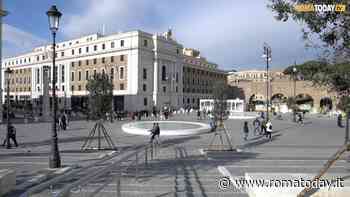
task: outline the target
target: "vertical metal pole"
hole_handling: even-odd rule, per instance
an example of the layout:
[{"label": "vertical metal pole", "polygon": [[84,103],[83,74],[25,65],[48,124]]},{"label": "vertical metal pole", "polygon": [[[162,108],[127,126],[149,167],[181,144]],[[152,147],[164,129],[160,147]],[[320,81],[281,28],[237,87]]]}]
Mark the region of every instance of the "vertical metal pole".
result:
[{"label": "vertical metal pole", "polygon": [[350,111],[348,110],[347,109],[346,117],[346,121],[345,136],[345,143],[346,145],[349,141],[349,119]]},{"label": "vertical metal pole", "polygon": [[146,145],[145,150],[145,164],[147,167],[148,163],[148,148]]},{"label": "vertical metal pole", "polygon": [[52,84],[53,104],[53,113],[52,132],[52,140],[51,153],[49,161],[49,164],[50,168],[59,168],[61,167],[61,163],[60,158],[58,146],[57,127],[56,120],[57,122],[57,108],[56,89],[56,78],[57,76],[55,63],[56,53],[55,47],[56,49],[56,43],[55,39],[56,37],[56,33],[52,31],[53,39],[53,75]]},{"label": "vertical metal pole", "polygon": [[138,177],[138,152],[136,152],[135,158],[136,156],[135,161],[136,159],[135,164],[135,178],[137,181]]},{"label": "vertical metal pole", "polygon": [[153,147],[153,143],[151,143],[151,160],[153,160],[153,151],[154,153]]},{"label": "vertical metal pole", "polygon": [[266,64],[267,78],[266,87],[267,85],[266,90],[266,114],[267,112],[266,117],[268,122],[269,118],[269,49],[270,48],[266,47]]},{"label": "vertical metal pole", "polygon": [[11,72],[9,68],[7,70],[7,134],[6,139],[7,147],[5,148],[10,149],[11,147],[9,135],[10,133],[10,88],[9,90],[10,86],[10,74]]},{"label": "vertical metal pole", "polygon": [[97,127],[98,131],[98,150],[102,149],[101,148],[101,125],[99,124],[102,124],[100,121]]},{"label": "vertical metal pole", "polygon": [[1,9],[3,8],[2,3],[4,1],[0,0],[0,122],[4,121],[3,120],[3,85],[2,81],[3,79],[3,74],[2,69],[3,71],[2,64],[2,17],[6,16],[7,14],[8,13],[4,10]]}]

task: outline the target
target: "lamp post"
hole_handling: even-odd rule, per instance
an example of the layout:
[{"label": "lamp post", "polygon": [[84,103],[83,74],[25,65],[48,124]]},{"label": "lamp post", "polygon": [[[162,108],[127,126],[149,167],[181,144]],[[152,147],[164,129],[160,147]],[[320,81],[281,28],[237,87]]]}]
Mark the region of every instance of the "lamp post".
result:
[{"label": "lamp post", "polygon": [[264,53],[262,57],[265,58],[266,62],[266,71],[267,75],[266,86],[266,116],[267,122],[269,119],[269,61],[271,61],[271,47],[266,43],[265,42],[263,46],[264,52]]},{"label": "lamp post", "polygon": [[6,144],[7,144],[6,148],[9,149],[11,148],[10,140],[9,135],[10,137],[10,74],[14,73],[12,72],[14,71],[9,68],[8,67],[5,71],[5,72],[7,75],[7,111],[6,115],[7,113],[6,119],[7,117],[7,129]]},{"label": "lamp post", "polygon": [[295,65],[293,68],[293,83],[294,81],[293,86],[294,86],[293,89],[293,97],[294,101],[293,112],[293,122],[296,122],[296,72],[297,74],[296,62]]},{"label": "lamp post", "polygon": [[51,154],[49,160],[49,167],[52,168],[57,168],[61,167],[61,163],[60,158],[58,146],[57,129],[57,123],[56,125],[57,117],[57,108],[56,87],[56,80],[57,76],[55,62],[56,55],[55,54],[56,44],[55,40],[56,36],[56,32],[58,29],[59,24],[59,20],[62,14],[58,11],[55,5],[53,5],[46,13],[48,17],[49,23],[49,27],[52,33],[53,39],[53,45],[52,43],[53,53],[52,57],[53,61],[52,63],[53,73],[52,86],[53,106],[53,112],[52,131],[52,135]]}]

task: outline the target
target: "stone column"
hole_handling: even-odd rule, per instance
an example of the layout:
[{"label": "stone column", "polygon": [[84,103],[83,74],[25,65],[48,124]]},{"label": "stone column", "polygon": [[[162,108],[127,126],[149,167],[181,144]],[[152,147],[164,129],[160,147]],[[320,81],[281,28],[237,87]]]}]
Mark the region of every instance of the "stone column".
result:
[{"label": "stone column", "polygon": [[44,121],[49,121],[51,120],[50,113],[50,106],[49,101],[50,97],[49,92],[49,77],[48,79],[49,66],[43,66],[43,75],[42,73],[43,81],[43,98],[42,109],[43,111],[42,116],[43,114],[42,119]]}]

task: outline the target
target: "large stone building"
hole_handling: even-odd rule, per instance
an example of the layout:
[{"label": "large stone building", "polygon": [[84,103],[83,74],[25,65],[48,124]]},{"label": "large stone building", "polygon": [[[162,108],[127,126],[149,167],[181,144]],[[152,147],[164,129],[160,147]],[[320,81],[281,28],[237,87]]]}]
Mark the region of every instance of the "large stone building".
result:
[{"label": "large stone building", "polygon": [[[59,107],[86,108],[88,95],[86,88],[87,81],[97,73],[107,73],[113,81],[114,88],[113,95],[113,104],[114,110],[126,110],[130,111],[141,110],[150,110],[154,106],[160,108],[166,105],[176,108],[189,106],[198,107],[200,98],[211,98],[212,87],[208,80],[226,80],[226,73],[218,69],[216,64],[208,62],[205,58],[201,57],[199,51],[185,48],[173,38],[171,30],[161,35],[157,34],[152,34],[137,30],[128,32],[109,35],[94,34],[75,39],[57,43],[56,54],[57,81],[56,85]],[[43,102],[44,82],[43,76],[44,72],[44,66],[48,66],[49,95],[52,87],[51,81],[53,76],[52,69],[52,45],[36,47],[32,52],[26,53],[15,57],[7,58],[3,61],[3,75],[5,69],[9,68],[15,71],[8,76],[10,80],[10,99],[16,103],[30,102],[35,107],[40,108]],[[5,78],[1,84],[5,84]]]},{"label": "large stone building", "polygon": [[[229,85],[238,87],[243,89],[246,103],[251,103],[255,101],[266,104],[266,94],[268,97],[272,105],[280,105],[281,103],[285,103],[288,98],[296,96],[297,100],[309,103],[313,111],[319,111],[323,108],[327,107],[329,109],[333,108],[337,102],[337,96],[335,92],[330,91],[325,87],[317,86],[310,81],[303,80],[302,77],[294,77],[290,75],[285,75],[280,71],[273,71],[269,72],[269,91],[267,95],[267,74],[266,71],[246,70],[247,71],[231,72],[229,73],[228,80]],[[296,80],[294,85],[294,79]]]}]

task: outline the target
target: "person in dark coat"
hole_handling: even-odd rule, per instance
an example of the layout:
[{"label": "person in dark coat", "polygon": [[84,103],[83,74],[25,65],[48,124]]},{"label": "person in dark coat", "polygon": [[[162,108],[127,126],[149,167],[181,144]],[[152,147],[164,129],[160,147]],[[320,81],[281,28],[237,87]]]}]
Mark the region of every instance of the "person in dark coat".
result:
[{"label": "person in dark coat", "polygon": [[249,132],[248,123],[246,120],[244,123],[243,129],[244,137],[244,141],[247,141]]},{"label": "person in dark coat", "polygon": [[154,143],[153,142],[156,138],[157,144],[160,144],[159,138],[160,132],[159,124],[157,123],[153,123],[153,128],[151,130],[151,138],[150,143]]},{"label": "person in dark coat", "polygon": [[343,117],[342,119],[342,115],[340,112],[337,118],[337,123],[338,127],[342,127],[341,128],[343,127],[342,121]]},{"label": "person in dark coat", "polygon": [[[11,146],[10,140],[12,140],[16,147],[18,147],[18,144],[16,138],[16,130],[14,126],[10,123],[9,124],[9,129],[8,127],[9,131],[9,136],[8,136],[10,145],[8,146],[12,147]],[[3,145],[4,146],[5,146],[7,139],[5,139]]]}]

